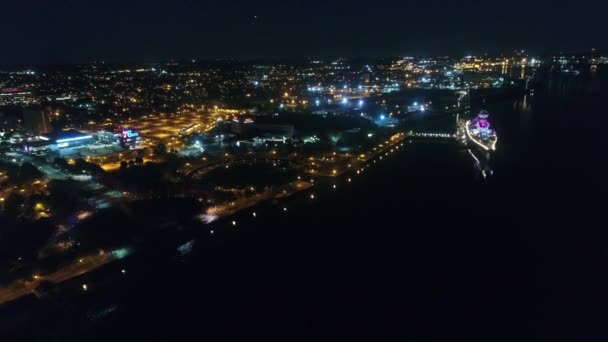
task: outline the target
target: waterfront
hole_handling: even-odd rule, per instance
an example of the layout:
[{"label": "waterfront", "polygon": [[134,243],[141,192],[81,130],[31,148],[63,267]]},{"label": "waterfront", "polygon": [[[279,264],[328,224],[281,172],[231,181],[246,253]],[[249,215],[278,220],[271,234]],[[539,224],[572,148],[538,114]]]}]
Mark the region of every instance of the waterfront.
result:
[{"label": "waterfront", "polygon": [[[484,182],[476,173],[472,159],[457,143],[417,141],[378,161],[360,173],[318,182],[312,191],[279,202],[270,202],[209,225],[186,226],[148,241],[137,255],[68,282],[49,295],[51,299],[29,304],[21,316],[34,317],[37,329],[66,338],[115,336],[119,328],[127,336],[161,336],[164,332],[177,339],[195,332],[203,336],[234,336],[303,337],[308,333],[339,336],[347,329],[352,336],[419,336],[431,330],[433,336],[495,337],[500,330],[505,341],[520,336],[546,336],[553,320],[567,311],[580,313],[571,322],[591,321],[593,326],[584,333],[591,335],[600,328],[594,304],[569,301],[556,306],[556,300],[572,290],[583,290],[580,282],[593,283],[596,276],[590,272],[600,265],[602,250],[600,239],[588,239],[599,231],[589,228],[586,213],[599,205],[580,200],[595,178],[580,160],[594,160],[591,152],[581,148],[580,139],[596,140],[569,127],[577,112],[592,117],[604,109],[594,92],[554,93],[550,86],[530,97],[487,104],[500,137],[495,174]],[[605,298],[597,287],[591,286],[584,297],[589,300]],[[69,309],[60,311],[56,303],[74,303]]]}]

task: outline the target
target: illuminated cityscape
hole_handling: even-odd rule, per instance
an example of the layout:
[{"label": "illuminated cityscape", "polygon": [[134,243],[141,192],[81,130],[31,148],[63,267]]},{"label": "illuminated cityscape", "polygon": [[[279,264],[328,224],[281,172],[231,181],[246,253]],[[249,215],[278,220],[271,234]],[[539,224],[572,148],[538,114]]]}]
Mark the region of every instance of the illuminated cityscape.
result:
[{"label": "illuminated cityscape", "polygon": [[582,303],[606,298],[601,290],[576,297],[580,282],[599,284],[596,267],[605,267],[604,239],[587,214],[602,201],[587,204],[591,191],[604,189],[591,173],[598,154],[579,144],[600,145],[601,127],[580,128],[573,123],[601,121],[608,60],[598,43],[606,30],[594,20],[578,35],[549,20],[566,15],[594,16],[565,6],[528,4],[515,22],[496,18],[478,27],[478,18],[492,18],[504,4],[431,5],[354,3],[326,4],[178,3],[119,4],[112,0],[105,4],[10,4],[8,26],[26,15],[31,26],[6,37],[0,59],[0,335],[3,341],[129,339],[300,339],[513,340],[602,340],[603,324],[560,335],[555,327],[562,310],[581,314],[572,324],[603,321],[603,311]]}]

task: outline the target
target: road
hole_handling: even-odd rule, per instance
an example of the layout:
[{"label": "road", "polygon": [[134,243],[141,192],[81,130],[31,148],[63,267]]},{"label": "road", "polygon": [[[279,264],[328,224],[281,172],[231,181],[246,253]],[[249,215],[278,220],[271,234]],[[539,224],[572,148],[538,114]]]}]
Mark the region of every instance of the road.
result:
[{"label": "road", "polygon": [[99,253],[90,255],[83,257],[64,267],[52,273],[41,275],[33,275],[31,280],[22,279],[9,286],[0,287],[0,304],[11,301],[35,292],[36,288],[40,285],[41,282],[46,281],[57,284],[89,272],[109,263],[113,261],[124,257],[130,253],[127,249],[122,249],[109,252],[100,251]]}]

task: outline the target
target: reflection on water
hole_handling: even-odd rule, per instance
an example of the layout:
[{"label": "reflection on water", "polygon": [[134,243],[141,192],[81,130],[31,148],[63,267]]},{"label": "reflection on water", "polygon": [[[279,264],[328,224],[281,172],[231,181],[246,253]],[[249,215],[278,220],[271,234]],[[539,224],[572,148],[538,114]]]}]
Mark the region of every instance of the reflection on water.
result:
[{"label": "reflection on water", "polygon": [[599,93],[608,86],[608,77],[606,77],[606,70],[605,66],[592,66],[588,69],[582,70],[579,75],[568,73],[546,73],[538,80],[544,84],[545,94],[550,96],[565,97],[572,97],[582,95],[586,95]]}]

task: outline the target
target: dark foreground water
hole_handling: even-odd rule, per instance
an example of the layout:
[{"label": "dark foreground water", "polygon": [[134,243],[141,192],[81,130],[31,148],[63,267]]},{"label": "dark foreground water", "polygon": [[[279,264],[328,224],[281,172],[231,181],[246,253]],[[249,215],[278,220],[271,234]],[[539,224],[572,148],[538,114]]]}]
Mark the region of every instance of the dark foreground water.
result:
[{"label": "dark foreground water", "polygon": [[[600,146],[599,124],[605,109],[600,93],[605,78],[586,75],[577,79],[560,77],[546,80],[534,95],[487,105],[500,136],[494,176],[484,181],[478,176],[467,150],[453,143],[416,142],[369,167],[362,175],[348,175],[334,182],[319,182],[313,192],[279,203],[269,203],[237,215],[235,228],[230,219],[152,240],[136,255],[60,286],[47,300],[24,300],[0,311],[11,338],[50,340],[136,339],[169,340],[217,338],[278,339],[284,340],[343,339],[482,340],[500,341],[560,339],[582,341],[603,340],[606,335],[606,284],[608,253],[603,221],[595,221],[605,204],[590,196],[605,193],[600,156],[590,146]],[[83,282],[89,285],[89,291],[81,291]]]}]

